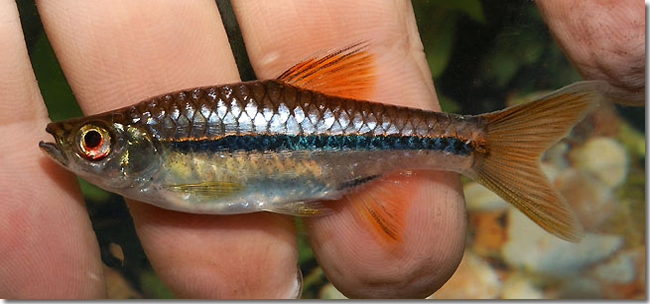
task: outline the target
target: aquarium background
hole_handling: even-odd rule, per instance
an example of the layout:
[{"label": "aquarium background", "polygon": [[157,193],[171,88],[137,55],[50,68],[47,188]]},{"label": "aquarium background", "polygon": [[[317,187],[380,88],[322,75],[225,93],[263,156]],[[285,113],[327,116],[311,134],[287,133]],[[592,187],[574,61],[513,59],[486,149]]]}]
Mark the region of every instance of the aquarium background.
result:
[{"label": "aquarium background", "polygon": [[[467,203],[469,230],[465,255],[454,277],[431,298],[645,298],[645,113],[635,108],[607,105],[597,109],[575,128],[571,135],[548,151],[543,160],[544,169],[578,214],[589,234],[581,244],[566,243],[549,235],[486,189],[463,178]],[[414,1],[413,6],[429,64],[443,110],[456,113],[475,114],[504,108],[581,79],[554,42],[533,1],[451,0]],[[132,221],[122,197],[107,192],[80,180],[105,267],[109,298],[174,298],[152,270],[137,238]],[[33,1],[18,1],[22,23],[32,64],[52,121],[82,115],[48,42]],[[298,232],[299,262],[304,278],[303,298],[344,298],[328,281],[315,259],[303,233]],[[217,0],[243,80],[254,79],[229,1]]]}]

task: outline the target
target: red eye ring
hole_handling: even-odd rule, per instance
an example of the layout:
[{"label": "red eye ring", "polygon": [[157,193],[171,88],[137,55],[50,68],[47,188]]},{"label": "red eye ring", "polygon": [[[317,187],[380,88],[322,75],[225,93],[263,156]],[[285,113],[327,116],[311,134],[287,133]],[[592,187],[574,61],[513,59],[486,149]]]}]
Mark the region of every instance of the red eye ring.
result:
[{"label": "red eye ring", "polygon": [[110,134],[105,128],[92,124],[88,124],[79,129],[77,140],[80,153],[82,156],[90,160],[101,160],[110,153]]}]

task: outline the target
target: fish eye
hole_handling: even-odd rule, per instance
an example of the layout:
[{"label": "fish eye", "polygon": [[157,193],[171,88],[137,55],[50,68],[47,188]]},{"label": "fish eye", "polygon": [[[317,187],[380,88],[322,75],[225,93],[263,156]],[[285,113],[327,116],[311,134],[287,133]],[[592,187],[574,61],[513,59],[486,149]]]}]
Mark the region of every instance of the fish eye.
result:
[{"label": "fish eye", "polygon": [[77,135],[77,141],[79,150],[82,156],[90,160],[100,160],[109,154],[111,146],[111,138],[107,129],[93,124],[88,124],[81,127]]},{"label": "fish eye", "polygon": [[100,146],[102,142],[102,136],[98,131],[94,130],[90,130],[84,134],[84,144],[86,148],[92,148],[92,149],[96,148]]}]

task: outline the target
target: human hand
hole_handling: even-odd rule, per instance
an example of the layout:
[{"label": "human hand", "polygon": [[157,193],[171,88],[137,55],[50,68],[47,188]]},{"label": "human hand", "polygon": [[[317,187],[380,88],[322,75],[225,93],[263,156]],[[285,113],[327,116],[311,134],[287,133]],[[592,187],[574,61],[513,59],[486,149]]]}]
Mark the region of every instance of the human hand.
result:
[{"label": "human hand", "polygon": [[[39,151],[37,142],[49,139],[44,129],[49,119],[29,64],[14,1],[1,0],[0,7],[1,70],[8,76],[0,80],[0,135],[2,147],[0,185],[4,198],[2,206],[2,259],[0,263],[0,294],[9,298],[72,298],[105,297],[105,286],[97,244],[77,186],[72,175],[51,162]],[[239,76],[214,1],[61,1],[38,1],[38,8],[50,41],[83,113],[92,114],[128,105],[151,96],[184,88],[237,82]],[[353,42],[372,40],[370,50],[377,58],[377,89],[370,100],[435,110],[439,109],[410,4],[406,1],[376,3],[341,1],[316,2],[283,0],[270,2],[233,1],[252,65],[260,78],[272,78],[314,52],[345,46]],[[166,285],[180,297],[223,298],[259,298],[296,297],[298,292],[295,232],[291,218],[272,214],[217,216],[178,213],[127,200],[141,242],[153,267]],[[405,184],[411,195],[403,199],[408,208],[401,255],[386,252],[354,216],[354,207],[342,202],[332,215],[306,220],[306,229],[319,262],[336,287],[350,297],[425,297],[432,293],[451,276],[462,256],[466,222],[460,185],[455,174],[443,172],[419,172]]]},{"label": "human hand", "polygon": [[[80,298],[105,296],[105,286],[97,244],[73,175],[53,164],[37,148],[38,140],[50,140],[43,130],[49,119],[29,64],[14,1],[0,0],[0,70],[9,75],[0,80],[0,173],[0,189],[4,195],[1,216],[0,295],[9,298]],[[39,3],[39,10],[49,37],[79,103],[87,115],[130,104],[151,96],[184,88],[238,81],[238,74],[215,6],[213,1],[81,2],[64,0]],[[322,3],[283,0],[270,2],[233,1],[253,66],[259,78],[271,78],[314,52],[345,46],[351,42],[372,40],[370,51],[377,55],[378,84],[372,100],[435,110],[439,109],[409,3],[380,3],[333,1]],[[294,232],[290,218],[269,214],[215,216],[184,214],[160,209],[146,204],[128,201],[140,239],[154,268],[168,287],[181,297],[263,298],[296,296],[297,256]],[[344,206],[330,216],[308,220],[306,228],[319,261],[330,280],[347,295],[353,297],[423,297],[433,292],[449,278],[461,258],[465,235],[464,206],[459,184],[454,174],[440,172],[419,173],[407,183],[413,196],[404,198],[409,207],[402,257],[385,253],[366,229],[353,219],[354,208]],[[579,69],[600,57],[616,66],[638,68],[639,61],[628,60],[617,65],[611,56],[589,57],[583,62],[572,48],[585,47],[585,40],[565,44],[565,50]],[[567,20],[552,15],[541,0],[539,6],[561,45],[567,28],[554,26],[554,20]],[[606,76],[607,69],[600,66],[595,70]],[[592,54],[606,54],[604,49],[596,48]]]},{"label": "human hand", "polygon": [[604,80],[612,85],[611,91],[607,93],[618,102],[633,105],[645,105],[645,8],[643,2],[632,0],[602,1],[593,1],[585,0],[579,1],[545,0],[536,2],[555,39],[576,68],[588,80]]}]

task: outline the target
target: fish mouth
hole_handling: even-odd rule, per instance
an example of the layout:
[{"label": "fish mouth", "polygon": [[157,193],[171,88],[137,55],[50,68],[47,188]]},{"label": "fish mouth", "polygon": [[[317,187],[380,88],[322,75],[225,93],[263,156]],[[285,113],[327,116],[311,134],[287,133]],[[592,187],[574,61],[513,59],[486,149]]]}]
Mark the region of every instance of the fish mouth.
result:
[{"label": "fish mouth", "polygon": [[46,132],[51,134],[54,138],[55,142],[56,143],[50,142],[39,141],[39,147],[43,152],[62,165],[66,167],[68,163],[68,159],[64,152],[62,147],[60,143],[59,137],[56,130],[60,129],[55,127],[51,123],[46,126]]}]

